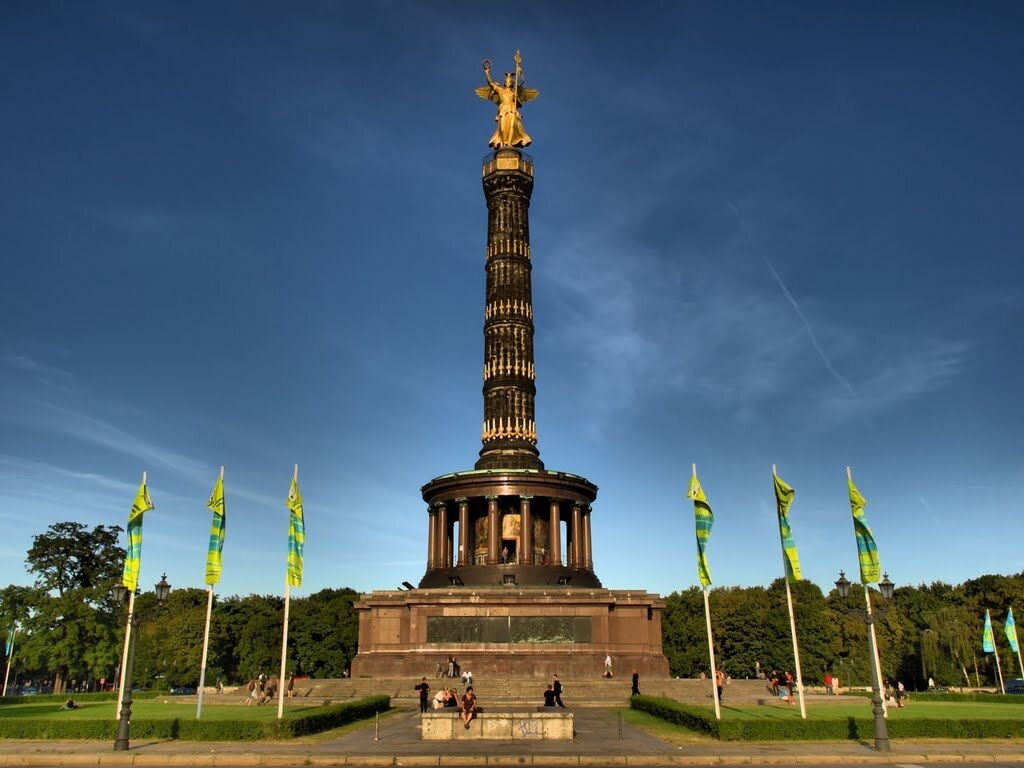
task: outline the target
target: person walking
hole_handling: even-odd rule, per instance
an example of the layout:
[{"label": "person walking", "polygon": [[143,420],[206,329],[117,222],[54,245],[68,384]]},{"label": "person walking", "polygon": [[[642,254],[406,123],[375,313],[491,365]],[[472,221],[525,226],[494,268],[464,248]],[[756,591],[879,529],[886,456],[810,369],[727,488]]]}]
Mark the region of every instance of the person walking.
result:
[{"label": "person walking", "polygon": [[565,706],[562,700],[561,696],[563,689],[562,685],[557,674],[553,675],[552,687],[553,687],[555,703],[560,707],[564,708]]},{"label": "person walking", "polygon": [[723,692],[725,680],[725,674],[722,669],[717,669],[715,676],[715,684],[716,684],[719,702],[721,702],[723,698]]},{"label": "person walking", "polygon": [[423,677],[420,683],[413,687],[418,691],[420,700],[419,704],[421,713],[427,712],[429,708],[429,695],[430,687],[427,682],[427,678]]},{"label": "person walking", "polygon": [[639,677],[638,670],[634,669],[632,673],[632,681],[631,696],[640,696],[639,685]]},{"label": "person walking", "polygon": [[604,661],[604,678],[613,678],[612,669],[612,659],[610,655],[611,654],[607,654]]}]

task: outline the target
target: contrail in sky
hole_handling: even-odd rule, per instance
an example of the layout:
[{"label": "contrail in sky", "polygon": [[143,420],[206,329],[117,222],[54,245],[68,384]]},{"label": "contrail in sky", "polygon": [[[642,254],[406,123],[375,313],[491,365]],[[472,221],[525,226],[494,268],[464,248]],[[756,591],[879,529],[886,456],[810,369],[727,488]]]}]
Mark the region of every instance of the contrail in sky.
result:
[{"label": "contrail in sky", "polygon": [[857,395],[849,381],[836,370],[828,356],[818,341],[812,326],[807,318],[768,258],[762,255],[763,260],[785,296],[802,322],[808,335],[810,341],[829,372],[849,393],[855,399]]},{"label": "contrail in sky", "polygon": [[[834,379],[844,387],[853,398],[857,399],[857,394],[848,380],[837,371],[818,340],[811,324],[769,259],[762,254],[761,257],[784,295],[802,322],[812,345],[827,369]],[[750,240],[743,219],[736,205],[731,201],[725,201],[736,217],[745,236]]]}]

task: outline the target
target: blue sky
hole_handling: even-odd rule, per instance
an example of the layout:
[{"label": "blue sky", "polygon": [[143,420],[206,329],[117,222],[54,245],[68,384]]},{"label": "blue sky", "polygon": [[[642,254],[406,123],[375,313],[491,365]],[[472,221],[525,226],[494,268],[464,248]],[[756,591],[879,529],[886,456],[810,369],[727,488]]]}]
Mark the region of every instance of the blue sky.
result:
[{"label": "blue sky", "polygon": [[157,508],[145,520],[141,582],[202,586],[209,512],[204,506],[220,465],[226,464],[228,523],[223,594],[280,593],[284,580],[287,515],[284,503],[293,464],[298,462],[308,528],[304,592],[343,585],[366,591],[420,579],[426,563],[426,512],[418,488],[436,475],[472,467],[480,446],[485,210],[479,175],[495,108],[475,97],[485,56],[502,72],[520,47],[528,82],[542,94],[523,110],[537,168],[532,210],[539,448],[547,467],[582,474],[601,487],[593,515],[595,569],[606,586],[669,592],[696,584],[693,512],[683,493],[694,461],[717,518],[708,549],[715,585],[766,584],[783,572],[770,475],[772,463],[798,493],[790,514],[805,576],[822,585],[857,567],[844,472],[852,465],[885,566],[897,583],[958,582],[987,572],[1017,573],[1022,564],[1024,243],[1024,8],[1018,3],[516,3],[507,15],[495,4],[364,2],[33,2],[0,6],[0,583],[27,583],[23,557],[34,534],[63,519],[123,526],[143,469]]}]

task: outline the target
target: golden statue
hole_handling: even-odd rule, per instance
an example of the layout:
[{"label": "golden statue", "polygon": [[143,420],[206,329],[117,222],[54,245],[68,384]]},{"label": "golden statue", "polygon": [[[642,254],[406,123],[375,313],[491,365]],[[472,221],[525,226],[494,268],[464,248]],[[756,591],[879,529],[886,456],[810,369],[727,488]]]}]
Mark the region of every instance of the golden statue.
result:
[{"label": "golden statue", "polygon": [[523,129],[521,116],[518,108],[523,104],[532,100],[539,95],[539,90],[523,87],[524,78],[521,66],[521,57],[518,49],[514,57],[515,65],[515,73],[506,72],[504,76],[504,84],[500,85],[493,80],[490,73],[491,61],[484,59],[482,65],[488,84],[474,90],[480,98],[491,101],[498,105],[498,111],[496,116],[497,128],[488,143],[494,149],[505,147],[526,147],[533,141]]}]

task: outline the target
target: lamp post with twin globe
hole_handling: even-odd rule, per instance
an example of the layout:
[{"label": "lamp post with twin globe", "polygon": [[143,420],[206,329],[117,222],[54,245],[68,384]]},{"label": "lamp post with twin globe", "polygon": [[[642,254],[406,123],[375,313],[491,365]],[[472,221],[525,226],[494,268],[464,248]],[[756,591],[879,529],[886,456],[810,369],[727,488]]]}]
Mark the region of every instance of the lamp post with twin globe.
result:
[{"label": "lamp post with twin globe", "polygon": [[[880,682],[881,678],[877,645],[874,630],[875,616],[871,609],[870,599],[867,593],[868,587],[865,583],[863,587],[865,591],[866,607],[864,614],[868,632],[869,647],[872,675],[872,707],[874,718],[874,743],[876,751],[890,751],[890,744]],[[887,601],[893,597],[895,584],[890,581],[886,572],[878,585],[882,598]],[[845,572],[840,570],[840,576],[835,585],[840,597],[845,599],[849,595],[851,583],[845,576]]]},{"label": "lamp post with twin globe", "polygon": [[[133,630],[129,636],[129,646],[125,668],[122,672],[121,681],[123,696],[114,748],[115,752],[129,750],[129,739],[132,699],[132,676],[135,656],[136,642],[136,634]],[[161,580],[155,586],[155,593],[159,606],[163,603],[171,590],[171,586],[166,579],[166,574],[163,574]],[[122,584],[118,584],[112,588],[112,594],[116,602],[123,604],[129,597],[129,589]],[[129,614],[127,621],[134,630],[139,625],[141,617],[137,610]]]}]

